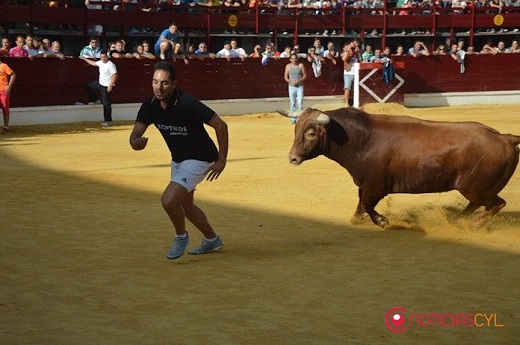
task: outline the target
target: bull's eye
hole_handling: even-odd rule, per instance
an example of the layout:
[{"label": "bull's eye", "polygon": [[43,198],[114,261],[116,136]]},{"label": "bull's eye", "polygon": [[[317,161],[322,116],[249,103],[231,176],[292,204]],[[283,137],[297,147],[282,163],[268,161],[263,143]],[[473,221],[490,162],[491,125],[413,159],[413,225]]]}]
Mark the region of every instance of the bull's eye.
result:
[{"label": "bull's eye", "polygon": [[314,140],[316,138],[316,134],[315,130],[311,129],[306,132],[305,137],[308,140]]}]

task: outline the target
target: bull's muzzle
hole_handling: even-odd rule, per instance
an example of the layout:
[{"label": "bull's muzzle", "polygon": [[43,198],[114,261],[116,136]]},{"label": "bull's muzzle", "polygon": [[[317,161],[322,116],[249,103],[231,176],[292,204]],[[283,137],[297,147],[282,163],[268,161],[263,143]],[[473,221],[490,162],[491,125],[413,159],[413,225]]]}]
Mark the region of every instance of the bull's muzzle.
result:
[{"label": "bull's muzzle", "polygon": [[298,165],[301,164],[302,161],[301,157],[294,155],[289,155],[289,162],[294,165]]}]

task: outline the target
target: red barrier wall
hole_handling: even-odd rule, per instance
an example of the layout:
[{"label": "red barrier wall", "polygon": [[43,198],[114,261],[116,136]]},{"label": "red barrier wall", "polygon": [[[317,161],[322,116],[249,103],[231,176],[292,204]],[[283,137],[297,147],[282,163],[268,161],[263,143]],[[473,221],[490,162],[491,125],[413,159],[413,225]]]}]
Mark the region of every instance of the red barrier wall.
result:
[{"label": "red barrier wall", "polygon": [[[465,62],[466,70],[464,74],[460,73],[459,64],[449,56],[409,57],[394,57],[395,64],[404,63],[404,70],[397,69],[397,73],[404,78],[405,83],[396,97],[401,97],[405,93],[454,92],[520,90],[520,54],[501,54],[497,55],[466,56]],[[179,86],[203,100],[249,98],[287,97],[287,86],[283,78],[284,67],[289,61],[285,59],[272,60],[265,66],[261,64],[259,59],[250,58],[243,61],[237,59],[191,60],[187,66],[182,62],[174,62],[178,75]],[[97,78],[97,69],[76,58],[69,58],[65,60],[40,58],[31,60],[11,58],[2,60],[13,68],[18,76],[12,95],[12,106],[17,107],[73,104],[77,101],[86,101],[85,83]],[[119,73],[119,78],[113,98],[114,103],[135,103],[140,102],[151,93],[151,75],[154,62],[122,59],[115,60]],[[317,78],[313,75],[311,64],[305,61],[309,77],[305,89],[305,96],[343,95],[343,71],[341,60],[336,64],[324,62],[322,68],[322,75]],[[380,82],[383,93],[385,87],[381,79],[375,79],[371,82],[374,88]],[[388,100],[400,102],[397,98]]]},{"label": "red barrier wall", "polygon": [[[173,62],[176,68],[179,87],[193,94],[203,100],[249,98],[287,97],[287,85],[283,78],[284,69],[289,59],[272,60],[266,65],[262,65],[259,58],[251,58],[244,61],[235,58],[230,61],[223,59],[191,60],[188,66],[181,61]],[[68,58],[64,60],[43,58],[31,60],[11,58],[3,60],[17,73],[17,80],[13,91],[11,103],[13,107],[56,105],[70,105],[78,101],[83,102],[87,101],[84,87],[85,83],[97,79],[98,69],[77,58]],[[151,94],[152,69],[155,62],[130,59],[114,60],[118,69],[118,80],[113,97],[113,103],[133,103],[140,102]],[[304,60],[307,67],[308,79],[305,90],[305,96],[338,95],[343,93],[342,61],[335,65],[330,62],[323,62],[321,77],[316,78],[312,71],[311,64]]]}]

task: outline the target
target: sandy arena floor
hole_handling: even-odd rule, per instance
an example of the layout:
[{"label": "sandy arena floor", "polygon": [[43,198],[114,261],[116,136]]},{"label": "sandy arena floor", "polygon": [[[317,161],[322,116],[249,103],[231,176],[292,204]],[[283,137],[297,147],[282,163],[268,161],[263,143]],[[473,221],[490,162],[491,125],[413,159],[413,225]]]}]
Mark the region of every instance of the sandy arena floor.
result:
[{"label": "sandy arena floor", "polygon": [[[395,225],[389,230],[381,230],[369,222],[354,227],[349,221],[357,204],[357,189],[347,171],[322,156],[298,167],[288,164],[287,154],[293,139],[293,129],[288,120],[272,113],[224,118],[230,127],[229,164],[219,180],[200,184],[196,197],[225,243],[222,252],[199,256],[186,255],[175,261],[165,259],[174,231],[160,205],[160,196],[169,178],[169,155],[160,134],[152,128],[146,133],[150,138],[148,149],[135,153],[128,144],[131,123],[116,123],[114,127],[101,129],[98,123],[65,125],[13,127],[9,135],[0,137],[0,344],[404,344],[518,344],[520,340],[520,167],[501,194],[508,204],[484,230],[470,230],[454,225],[452,219],[467,203],[459,193],[411,195],[393,195],[384,199],[376,208]],[[367,106],[368,112],[404,114],[430,119],[480,121],[506,133],[520,134],[520,106],[494,106],[406,109],[396,105]],[[406,318],[417,312],[425,323],[406,327],[405,333],[392,333],[385,325],[385,316],[392,307],[406,308]],[[475,320],[483,327],[427,326],[426,318],[433,313],[442,314],[448,326],[453,316]],[[190,225],[191,247],[197,245],[202,236]],[[488,324],[483,315],[494,315]]]}]

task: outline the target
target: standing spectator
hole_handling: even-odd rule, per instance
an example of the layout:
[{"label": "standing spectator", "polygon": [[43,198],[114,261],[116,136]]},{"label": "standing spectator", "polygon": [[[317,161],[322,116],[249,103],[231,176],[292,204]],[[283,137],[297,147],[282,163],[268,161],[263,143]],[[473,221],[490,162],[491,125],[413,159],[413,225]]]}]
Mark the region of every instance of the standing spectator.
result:
[{"label": "standing spectator", "polygon": [[16,39],[15,44],[16,42],[16,46],[10,49],[9,53],[9,57],[29,57],[29,56],[28,52],[24,49],[24,40],[23,36],[19,35]]},{"label": "standing spectator", "polygon": [[30,57],[33,57],[38,55],[38,50],[34,48],[33,43],[34,37],[31,35],[27,35],[25,39],[25,43],[24,48],[27,52]]},{"label": "standing spectator", "polygon": [[[172,162],[170,183],[165,189],[161,199],[162,205],[169,217],[175,229],[175,236],[171,247],[166,256],[169,259],[176,259],[183,255],[185,250],[189,243],[189,239],[185,223],[187,219],[203,234],[204,238],[199,247],[189,250],[189,254],[202,254],[220,250],[223,246],[223,242],[209,223],[206,216],[202,210],[194,204],[194,194],[196,186],[205,179],[211,181],[218,178],[226,166],[228,147],[228,131],[226,123],[212,110],[191,95],[177,88],[176,72],[172,64],[163,61],[156,64],[154,68],[152,85],[154,96],[149,98],[142,104],[129,139],[131,147],[135,150],[143,150],[147,145],[148,138],[143,136],[149,125],[154,124],[162,135],[171,153]],[[208,134],[203,124],[209,125],[215,130],[218,148]]]},{"label": "standing spectator", "polygon": [[322,56],[325,49],[324,48],[321,44],[321,42],[320,38],[315,38],[313,44],[308,50],[308,53],[313,46],[314,48],[314,54],[316,54]]},{"label": "standing spectator", "polygon": [[429,56],[430,54],[428,49],[422,41],[416,41],[413,47],[410,48],[408,52],[408,55],[410,55],[414,57],[418,57],[423,55],[425,56]]},{"label": "standing spectator", "polygon": [[353,41],[344,45],[341,57],[343,61],[344,69],[344,95],[345,107],[349,107],[350,105],[349,101],[352,88],[354,83],[355,73],[353,66],[361,61],[361,58],[357,52],[357,42]]},{"label": "standing spectator", "polygon": [[111,61],[110,61],[106,51],[102,50],[100,53],[100,60],[96,61],[81,57],[79,57],[91,65],[99,68],[99,79],[86,84],[86,89],[89,99],[89,104],[100,103],[98,99],[97,92],[101,93],[101,103],[103,103],[103,109],[104,121],[101,125],[105,127],[112,125],[112,114],[111,97],[113,89],[116,84],[117,78],[118,77],[116,65]]},{"label": "standing spectator", "polygon": [[457,43],[452,44],[449,54],[453,59],[459,63],[460,67],[460,73],[464,73],[465,71],[464,58],[465,60],[465,52],[462,48],[463,46],[463,42],[459,41],[458,45]]},{"label": "standing spectator", "polygon": [[158,54],[160,59],[165,60],[167,53],[171,52],[176,41],[177,41],[178,35],[177,30],[179,29],[175,23],[171,23],[167,29],[163,30],[154,46],[156,54]]},{"label": "standing spectator", "polygon": [[307,77],[306,71],[303,63],[299,63],[298,60],[297,54],[293,53],[290,56],[290,63],[287,64],[285,68],[284,77],[285,80],[288,84],[288,91],[290,102],[290,109],[291,123],[296,123],[295,112],[301,112],[303,109],[304,82]]},{"label": "standing spectator", "polygon": [[1,41],[0,56],[1,57],[7,57],[9,56],[10,46],[10,42],[8,38],[4,37],[3,37]]},{"label": "standing spectator", "polygon": [[101,50],[99,46],[99,42],[98,38],[93,36],[94,37],[90,37],[89,42],[89,44],[84,47],[80,52],[79,56],[86,58],[92,58],[92,59],[96,58],[96,59],[100,57],[100,52]]},{"label": "standing spectator", "polygon": [[0,61],[0,107],[2,111],[3,115],[3,123],[2,134],[7,134],[9,131],[10,103],[10,96],[12,88],[16,78],[15,72],[6,64]]}]

